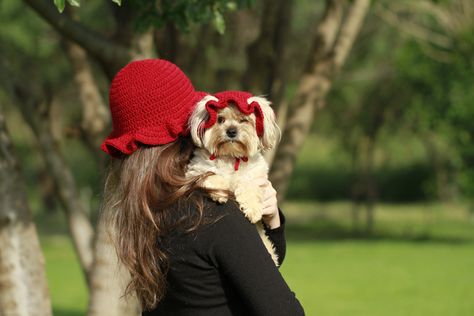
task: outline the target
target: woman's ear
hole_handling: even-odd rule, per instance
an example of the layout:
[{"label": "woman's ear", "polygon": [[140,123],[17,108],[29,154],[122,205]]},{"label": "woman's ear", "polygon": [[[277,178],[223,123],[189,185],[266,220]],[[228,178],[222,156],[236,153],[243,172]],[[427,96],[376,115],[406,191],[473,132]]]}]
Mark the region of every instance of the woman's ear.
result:
[{"label": "woman's ear", "polygon": [[202,138],[204,130],[203,126],[209,117],[209,113],[207,112],[206,105],[208,101],[218,101],[218,99],[211,95],[207,95],[198,101],[189,119],[188,124],[190,132],[192,139],[196,146],[202,147]]},{"label": "woman's ear", "polygon": [[273,110],[270,105],[272,105],[270,101],[263,97],[254,96],[248,99],[248,103],[257,102],[261,109],[263,116],[263,134],[261,137],[261,141],[263,149],[270,149],[274,147],[280,140],[281,136],[281,130],[277,124],[275,115]]}]

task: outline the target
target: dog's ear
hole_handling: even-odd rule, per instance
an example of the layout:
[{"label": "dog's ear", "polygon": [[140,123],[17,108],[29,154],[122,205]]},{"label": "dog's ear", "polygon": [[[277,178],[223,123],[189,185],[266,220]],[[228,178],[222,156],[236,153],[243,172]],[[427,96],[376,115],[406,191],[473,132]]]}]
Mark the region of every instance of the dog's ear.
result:
[{"label": "dog's ear", "polygon": [[192,139],[196,146],[202,147],[202,138],[204,131],[203,126],[209,117],[209,113],[207,112],[206,105],[208,101],[218,101],[218,99],[211,95],[207,95],[198,101],[189,119],[188,124],[190,132]]},{"label": "dog's ear", "polygon": [[261,137],[261,142],[263,149],[270,149],[274,147],[280,140],[281,136],[281,130],[277,124],[275,114],[271,106],[271,102],[263,97],[255,96],[248,99],[248,103],[257,102],[261,109],[263,116],[263,134]]}]

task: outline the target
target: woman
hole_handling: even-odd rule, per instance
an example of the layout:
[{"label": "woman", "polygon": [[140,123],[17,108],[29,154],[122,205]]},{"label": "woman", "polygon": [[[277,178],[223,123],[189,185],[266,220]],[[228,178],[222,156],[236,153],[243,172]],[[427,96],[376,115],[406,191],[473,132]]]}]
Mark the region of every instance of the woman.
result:
[{"label": "woman", "polygon": [[[220,205],[209,199],[206,190],[199,188],[204,176],[190,180],[185,179],[185,171],[193,150],[193,145],[187,134],[187,121],[197,100],[203,95],[195,91],[188,78],[172,63],[158,59],[131,62],[116,75],[110,89],[110,106],[113,124],[113,130],[102,145],[102,149],[114,158],[110,162],[106,179],[103,205],[110,227],[114,227],[117,255],[130,272],[131,280],[126,289],[126,294],[135,293],[141,303],[144,315],[217,315],[304,315],[303,309],[285,282],[262,243],[255,228],[244,216],[235,202],[230,202]],[[263,217],[267,233],[272,240],[281,262],[285,256],[284,217],[277,207],[276,194],[268,180],[262,179],[260,184],[265,190]]]}]

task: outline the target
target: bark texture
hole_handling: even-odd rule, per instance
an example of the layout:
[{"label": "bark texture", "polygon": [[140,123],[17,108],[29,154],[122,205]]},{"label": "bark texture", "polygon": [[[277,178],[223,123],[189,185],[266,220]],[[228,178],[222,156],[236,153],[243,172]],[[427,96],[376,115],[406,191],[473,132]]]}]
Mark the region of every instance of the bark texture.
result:
[{"label": "bark texture", "polygon": [[100,316],[104,314],[104,310],[107,310],[107,315],[116,316],[139,316],[141,312],[137,297],[121,297],[124,293],[125,288],[129,281],[130,276],[118,260],[113,243],[113,231],[110,231],[110,227],[105,227],[102,215],[99,221],[97,231],[97,240],[95,246],[95,252],[94,263],[91,276],[92,283],[91,286],[91,296],[87,316]]},{"label": "bark texture", "polygon": [[370,0],[357,0],[353,1],[343,21],[343,0],[327,0],[325,13],[322,20],[318,26],[314,37],[311,51],[305,71],[298,86],[296,94],[289,108],[287,121],[284,130],[282,140],[278,148],[271,168],[270,179],[278,193],[278,198],[281,202],[285,196],[297,156],[302,146],[314,119],[315,111],[324,107],[325,99],[331,87],[333,77],[340,69],[345,61],[362,24],[369,7]]},{"label": "bark texture", "polygon": [[98,156],[103,156],[100,146],[111,120],[108,107],[105,103],[99,90],[92,71],[92,68],[87,58],[86,52],[78,45],[68,41],[66,44],[67,48],[67,53],[74,70],[74,79],[78,87],[82,108],[82,118],[81,127],[82,133],[85,137],[85,141],[93,152]]},{"label": "bark texture", "polygon": [[45,264],[35,225],[32,221],[31,214],[27,201],[25,187],[20,175],[18,163],[5,124],[4,115],[0,107],[0,246],[0,315],[30,316],[37,315],[43,315],[48,316],[52,315],[51,303],[44,268]]}]

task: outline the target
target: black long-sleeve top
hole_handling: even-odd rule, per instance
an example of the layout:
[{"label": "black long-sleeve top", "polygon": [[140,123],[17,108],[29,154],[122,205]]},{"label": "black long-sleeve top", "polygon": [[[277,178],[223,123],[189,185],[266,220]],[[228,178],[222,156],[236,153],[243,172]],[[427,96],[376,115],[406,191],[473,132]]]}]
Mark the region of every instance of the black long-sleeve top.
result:
[{"label": "black long-sleeve top", "polygon": [[[167,291],[165,297],[153,311],[143,311],[142,316],[204,316],[295,316],[304,315],[303,308],[282,277],[263,244],[255,227],[244,216],[234,201],[220,205],[210,201],[205,202],[205,217],[207,222],[190,233],[176,231],[161,241],[161,246],[165,246],[168,250],[170,262],[170,269],[167,275]],[[280,212],[281,226],[275,229],[267,229],[267,234],[274,244],[281,264],[285,256],[284,215]],[[175,213],[182,218],[191,213],[196,212],[195,206],[188,204]]]}]

